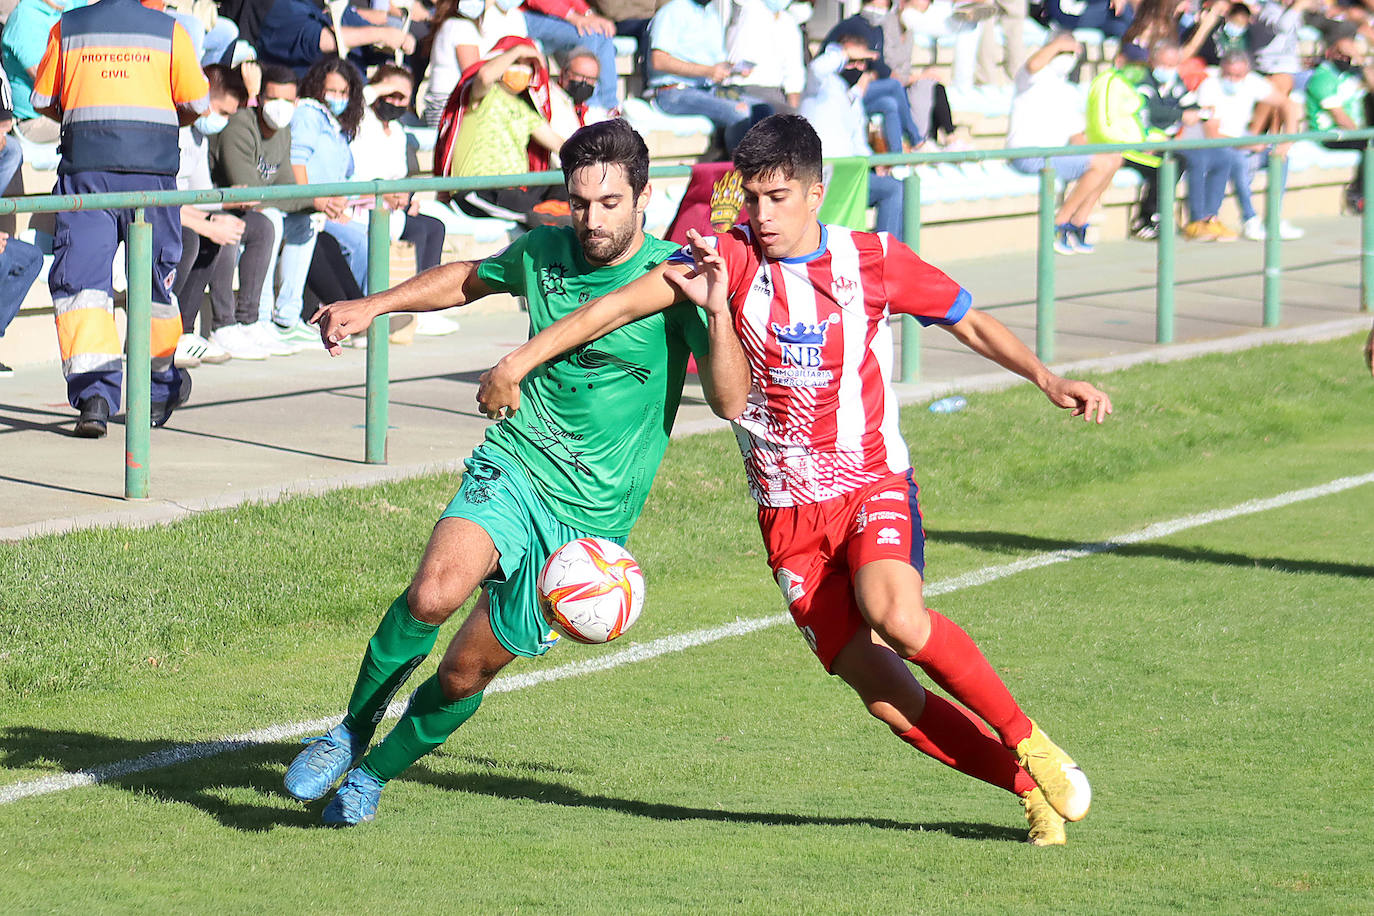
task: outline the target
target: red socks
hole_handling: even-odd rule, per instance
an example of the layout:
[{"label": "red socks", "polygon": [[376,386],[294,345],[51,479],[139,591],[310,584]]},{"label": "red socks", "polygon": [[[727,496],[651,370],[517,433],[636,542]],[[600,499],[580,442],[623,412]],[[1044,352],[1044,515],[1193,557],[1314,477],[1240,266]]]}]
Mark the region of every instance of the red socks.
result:
[{"label": "red socks", "polygon": [[927,691],[924,712],[913,728],[898,736],[921,752],[954,769],[1021,796],[1034,789],[1036,784],[982,722],[961,707]]},{"label": "red socks", "polygon": [[[1014,750],[1017,744],[1031,734],[1032,726],[998,675],[973,641],[963,629],[934,610],[927,609],[930,621],[930,637],[918,655],[908,660],[920,666],[937,685],[970,709],[996,730],[1003,745]],[[927,711],[933,697],[927,695]],[[924,748],[920,749],[942,759]]]}]

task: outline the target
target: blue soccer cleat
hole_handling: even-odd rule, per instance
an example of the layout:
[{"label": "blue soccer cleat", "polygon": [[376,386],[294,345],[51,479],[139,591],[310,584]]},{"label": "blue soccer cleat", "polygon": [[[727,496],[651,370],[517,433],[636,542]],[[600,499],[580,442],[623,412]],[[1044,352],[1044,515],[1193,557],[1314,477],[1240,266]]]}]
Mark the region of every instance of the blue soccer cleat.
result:
[{"label": "blue soccer cleat", "polygon": [[322,819],[325,824],[332,826],[351,826],[370,821],[375,818],[381,792],[385,784],[363,768],[359,767],[350,771],[334,797],[324,809]]},{"label": "blue soccer cleat", "polygon": [[323,797],[366,751],[366,742],[353,735],[342,722],[321,736],[303,739],[307,746],[291,763],[285,775],[284,786],[289,794],[301,801],[312,801]]}]

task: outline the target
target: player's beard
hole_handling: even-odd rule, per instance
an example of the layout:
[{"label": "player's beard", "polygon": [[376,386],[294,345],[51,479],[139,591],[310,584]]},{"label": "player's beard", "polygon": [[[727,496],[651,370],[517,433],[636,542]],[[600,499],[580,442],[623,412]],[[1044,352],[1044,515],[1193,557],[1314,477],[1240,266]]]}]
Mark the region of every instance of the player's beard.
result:
[{"label": "player's beard", "polygon": [[[587,228],[579,228],[577,234],[585,257],[589,263],[599,266],[603,266],[619,260],[627,253],[633,241],[639,215],[636,211],[632,218],[617,226],[608,234],[603,234],[593,237]],[[604,227],[600,233],[607,232]]]}]

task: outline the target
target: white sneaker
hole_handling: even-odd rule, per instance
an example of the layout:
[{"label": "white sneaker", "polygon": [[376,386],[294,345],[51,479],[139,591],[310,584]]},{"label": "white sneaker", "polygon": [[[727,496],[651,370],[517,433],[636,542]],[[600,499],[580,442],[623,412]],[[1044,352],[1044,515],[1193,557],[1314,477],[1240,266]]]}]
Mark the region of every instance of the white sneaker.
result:
[{"label": "white sneaker", "polygon": [[221,346],[235,359],[248,360],[264,360],[271,354],[254,340],[246,325],[235,324],[223,327],[212,333],[211,340]]},{"label": "white sneaker", "polygon": [[183,333],[178,340],[174,355],[174,367],[179,368],[197,368],[201,363],[203,355],[207,349],[207,342],[196,334]]},{"label": "white sneaker", "polygon": [[215,365],[226,363],[231,360],[232,356],[227,350],[213,339],[214,336],[213,331],[209,339],[206,340],[206,351],[201,357],[201,363]]},{"label": "white sneaker", "polygon": [[436,312],[418,313],[418,323],[415,334],[419,336],[442,336],[456,332],[460,326],[458,321],[446,317]]},{"label": "white sneaker", "polygon": [[275,356],[291,355],[303,348],[285,341],[270,327],[270,322],[259,321],[254,323],[241,325],[254,343],[270,355]]},{"label": "white sneaker", "polygon": [[1266,237],[1266,231],[1263,219],[1257,215],[1246,220],[1243,225],[1242,230],[1242,235],[1247,239],[1255,241],[1264,241]]},{"label": "white sneaker", "polygon": [[1305,236],[1305,231],[1298,227],[1294,226],[1286,220],[1281,220],[1279,228],[1279,235],[1282,240],[1295,240],[1300,239]]}]

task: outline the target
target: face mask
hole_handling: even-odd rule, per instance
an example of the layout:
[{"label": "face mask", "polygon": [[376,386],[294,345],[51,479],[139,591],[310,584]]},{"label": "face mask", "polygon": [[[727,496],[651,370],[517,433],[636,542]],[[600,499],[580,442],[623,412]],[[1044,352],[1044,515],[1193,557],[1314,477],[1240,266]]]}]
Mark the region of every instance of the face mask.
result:
[{"label": "face mask", "polygon": [[519,6],[523,0],[496,0],[496,5],[502,12],[507,12]]},{"label": "face mask", "polygon": [[457,11],[460,16],[471,20],[475,20],[481,16],[485,9],[485,0],[460,0],[457,6]]},{"label": "face mask", "polygon": [[575,105],[579,106],[585,104],[590,98],[594,92],[595,88],[595,84],[584,80],[575,80],[569,82],[565,90]]},{"label": "face mask", "polygon": [[907,8],[902,10],[899,17],[902,25],[908,31],[917,31],[923,20],[922,13],[914,8]]},{"label": "face mask", "polygon": [[860,69],[851,67],[847,67],[840,70],[839,74],[849,87],[854,87],[862,76],[864,71]]},{"label": "face mask", "polygon": [[275,130],[283,129],[290,124],[295,110],[295,102],[288,99],[276,98],[263,102],[262,109],[264,120]]},{"label": "face mask", "polygon": [[1229,96],[1233,96],[1238,93],[1240,86],[1238,81],[1234,82],[1227,79],[1222,79],[1220,84],[1223,94]]},{"label": "face mask", "polygon": [[1241,36],[1245,33],[1247,26],[1242,24],[1235,24],[1228,22],[1223,25],[1224,34],[1232,38],[1237,38]]},{"label": "face mask", "polygon": [[711,0],[693,0],[698,6],[704,7],[710,4]]},{"label": "face mask", "polygon": [[346,98],[341,99],[337,98],[325,99],[325,103],[330,112],[336,117],[340,116],[347,108],[350,101]]},{"label": "face mask", "polygon": [[518,95],[526,90],[530,84],[532,77],[528,67],[512,67],[505,72],[502,77],[502,84],[513,94]]},{"label": "face mask", "polygon": [[804,24],[813,16],[813,4],[804,0],[798,0],[787,7],[788,12],[798,24]]},{"label": "face mask", "polygon": [[791,0],[765,0],[765,6],[773,13],[779,13],[786,9]]},{"label": "face mask", "polygon": [[218,112],[210,111],[196,119],[195,127],[202,135],[210,136],[220,133],[227,125],[229,117]]},{"label": "face mask", "polygon": [[381,122],[391,122],[402,116],[407,111],[406,107],[400,105],[386,100],[377,100],[373,106],[373,111]]},{"label": "face mask", "polygon": [[1157,67],[1152,69],[1151,73],[1157,83],[1163,85],[1170,83],[1176,77],[1176,70],[1169,68],[1165,68]]},{"label": "face mask", "polygon": [[1046,66],[1046,69],[1057,76],[1062,79],[1067,79],[1074,67],[1076,59],[1074,55],[1066,54],[1061,54],[1052,59]]}]

